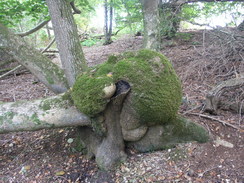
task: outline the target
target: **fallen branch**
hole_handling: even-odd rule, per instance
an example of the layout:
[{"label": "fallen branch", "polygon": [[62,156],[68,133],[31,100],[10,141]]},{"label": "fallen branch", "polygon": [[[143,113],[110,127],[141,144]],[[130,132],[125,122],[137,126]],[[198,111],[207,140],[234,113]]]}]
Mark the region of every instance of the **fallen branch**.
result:
[{"label": "fallen branch", "polygon": [[52,41],[48,44],[46,48],[45,48],[40,52],[42,53],[46,52],[52,45],[55,41],[55,36]]},{"label": "fallen branch", "polygon": [[28,31],[21,33],[17,33],[16,35],[23,37],[31,34],[37,31],[46,25],[50,20],[49,18],[48,20],[46,20],[42,22],[32,29]]},{"label": "fallen branch", "polygon": [[211,119],[211,120],[219,122],[225,126],[228,126],[238,130],[242,130],[240,128],[236,126],[231,124],[219,119],[206,115],[198,113],[186,113],[188,114],[202,117],[207,119]]},{"label": "fallen branch", "polygon": [[18,69],[22,67],[22,65],[18,65],[18,66],[8,72],[7,72],[0,76],[0,80],[1,79],[6,76],[12,73]]}]

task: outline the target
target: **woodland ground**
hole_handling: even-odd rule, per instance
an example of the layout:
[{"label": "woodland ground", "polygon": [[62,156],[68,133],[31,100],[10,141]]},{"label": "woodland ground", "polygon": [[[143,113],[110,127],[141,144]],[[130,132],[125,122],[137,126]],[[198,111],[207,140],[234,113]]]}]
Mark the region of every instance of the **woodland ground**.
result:
[{"label": "woodland ground", "polygon": [[[243,130],[238,130],[222,124],[218,121],[203,118],[197,115],[201,113],[219,119],[243,129],[244,117],[239,113],[235,113],[220,110],[215,116],[203,112],[205,97],[206,93],[214,86],[224,80],[231,78],[238,77],[238,72],[244,72],[243,53],[234,47],[237,52],[233,52],[232,47],[223,41],[228,39],[226,34],[220,34],[214,31],[205,30],[195,32],[181,33],[175,40],[164,40],[161,52],[171,60],[182,82],[185,99],[179,112],[189,118],[206,127],[213,140],[203,144],[193,143],[181,144],[171,149],[147,153],[138,153],[131,149],[127,150],[129,155],[127,160],[114,171],[110,172],[99,171],[94,160],[88,160],[82,153],[78,152],[74,142],[70,143],[70,139],[76,139],[76,129],[72,128],[13,133],[0,135],[0,182],[87,182],[96,183],[157,182],[198,182],[239,183],[244,182],[244,167]],[[26,99],[30,100],[53,95],[44,85],[36,81],[32,74],[26,72],[19,75],[11,75],[0,80],[0,101],[9,102]],[[142,47],[142,37],[124,36],[109,45],[103,46],[84,47],[84,52],[89,64],[93,65],[105,61],[109,54],[138,49]],[[228,99],[244,101],[244,88],[234,91],[228,91],[232,94]],[[220,145],[217,140],[222,140]]]}]

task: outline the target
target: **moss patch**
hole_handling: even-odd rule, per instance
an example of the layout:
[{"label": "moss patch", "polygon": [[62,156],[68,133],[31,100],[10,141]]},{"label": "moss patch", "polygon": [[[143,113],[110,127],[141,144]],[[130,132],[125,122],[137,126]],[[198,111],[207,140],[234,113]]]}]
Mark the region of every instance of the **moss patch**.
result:
[{"label": "moss patch", "polygon": [[143,123],[152,122],[161,124],[170,121],[175,118],[182,98],[181,85],[179,80],[170,62],[162,54],[149,50],[141,50],[137,52],[127,52],[121,55],[110,57],[107,62],[97,66],[79,77],[74,85],[73,90],[71,95],[74,103],[80,111],[90,116],[93,116],[102,111],[103,111],[109,101],[104,98],[103,88],[110,85],[111,83],[115,83],[120,80],[125,80],[131,85],[132,106],[136,111],[140,117],[140,121]]},{"label": "moss patch", "polygon": [[0,116],[0,126],[4,124],[4,122],[10,123],[11,125],[12,121],[12,120],[15,115],[15,113],[13,112],[5,112],[7,113],[2,113],[4,114]]},{"label": "moss patch", "polygon": [[60,108],[64,107],[64,108],[68,106],[71,100],[69,99],[68,98],[70,94],[69,93],[68,91],[65,95],[63,95],[61,99],[59,98],[49,98],[42,101],[39,107],[41,107],[39,108],[45,111],[49,110],[55,107],[62,107]]},{"label": "moss patch", "polygon": [[80,77],[77,80],[73,87],[72,94],[72,98],[76,107],[82,112],[87,115],[89,116],[93,116],[104,110],[108,101],[104,97],[104,95],[103,88],[112,84],[114,80],[110,77],[104,76],[96,77],[91,74],[93,73],[87,73],[89,74],[84,74]]},{"label": "moss patch", "polygon": [[208,131],[206,130],[201,126],[187,119],[180,116],[179,116],[172,122],[174,123],[174,127],[173,132],[174,136],[178,136],[180,141],[181,142],[192,141],[196,141],[202,143],[204,143],[208,141],[209,139]]}]

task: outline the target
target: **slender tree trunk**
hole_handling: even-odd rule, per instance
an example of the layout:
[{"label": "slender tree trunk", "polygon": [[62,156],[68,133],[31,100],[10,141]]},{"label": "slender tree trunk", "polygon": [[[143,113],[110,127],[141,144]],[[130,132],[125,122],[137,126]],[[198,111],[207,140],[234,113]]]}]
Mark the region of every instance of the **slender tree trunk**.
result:
[{"label": "slender tree trunk", "polygon": [[144,48],[151,49],[156,51],[160,50],[160,46],[161,40],[160,40],[159,21],[159,0],[141,0],[143,13],[144,23]]},{"label": "slender tree trunk", "polygon": [[0,24],[0,49],[5,52],[19,62],[19,63],[25,67],[43,83],[51,90],[56,93],[62,93],[66,91],[68,87],[67,81],[62,70],[50,60],[32,47],[27,44],[23,39],[18,36],[17,36],[10,32],[7,28]]},{"label": "slender tree trunk", "polygon": [[87,70],[87,66],[79,39],[76,24],[75,24],[69,1],[65,0],[46,0],[51,18],[56,39],[58,49],[59,49],[60,56],[64,71],[68,81],[69,87],[73,86],[77,76],[83,71]]},{"label": "slender tree trunk", "polygon": [[106,44],[108,33],[107,35],[108,31],[108,4],[107,0],[104,0],[104,29],[105,39],[105,43],[103,44]]},{"label": "slender tree trunk", "polygon": [[[111,40],[112,31],[112,27],[113,15],[113,8],[111,4],[110,5],[110,22],[108,36],[109,34],[109,39]],[[112,4],[112,1],[111,2]]]},{"label": "slender tree trunk", "polygon": [[[105,18],[104,27],[105,41],[104,45],[111,44],[112,42],[111,38],[112,34],[112,28],[113,12],[112,1],[110,1],[110,6],[108,11],[108,4],[107,0],[105,0],[104,3]],[[109,15],[108,17],[108,13],[109,11]],[[109,27],[108,25],[109,23]]]}]

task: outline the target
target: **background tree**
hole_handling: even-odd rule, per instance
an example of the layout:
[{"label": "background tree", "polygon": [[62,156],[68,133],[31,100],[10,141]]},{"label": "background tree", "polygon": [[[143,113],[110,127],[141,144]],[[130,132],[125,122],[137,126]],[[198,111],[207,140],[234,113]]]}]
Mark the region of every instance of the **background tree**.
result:
[{"label": "background tree", "polygon": [[161,39],[159,27],[159,21],[160,23],[159,16],[159,0],[149,1],[151,0],[142,0],[143,19],[144,21],[144,47],[147,48],[155,50],[159,50],[160,48]]},{"label": "background tree", "polygon": [[71,10],[71,7],[69,2],[65,0],[61,0],[57,2],[58,1],[47,0],[47,3],[53,26],[55,34],[57,44],[63,68],[68,81],[70,87],[73,86],[77,76],[83,71],[87,68],[87,66],[82,49],[80,44],[77,30]]},{"label": "background tree", "polygon": [[109,4],[107,0],[104,0],[104,28],[105,40],[104,45],[111,44],[112,42],[111,36],[112,36],[113,19],[113,2],[114,1],[110,0]]}]

